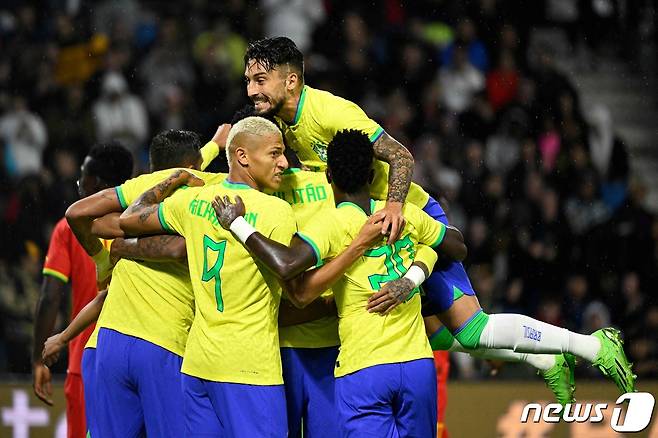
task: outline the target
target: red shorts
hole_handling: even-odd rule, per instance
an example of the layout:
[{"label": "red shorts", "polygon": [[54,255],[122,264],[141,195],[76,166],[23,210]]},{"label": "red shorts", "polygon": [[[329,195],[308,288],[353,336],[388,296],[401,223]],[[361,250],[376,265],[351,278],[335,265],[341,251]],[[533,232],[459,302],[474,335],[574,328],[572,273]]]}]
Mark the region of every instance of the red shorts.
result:
[{"label": "red shorts", "polygon": [[66,401],[67,435],[68,438],[86,438],[87,432],[85,417],[83,381],[80,374],[67,373],[65,381],[64,389]]},{"label": "red shorts", "polygon": [[447,383],[450,365],[449,354],[447,351],[434,351],[434,358],[437,375],[437,394],[438,398],[437,409],[437,438],[448,438],[448,433],[444,423],[447,404]]}]

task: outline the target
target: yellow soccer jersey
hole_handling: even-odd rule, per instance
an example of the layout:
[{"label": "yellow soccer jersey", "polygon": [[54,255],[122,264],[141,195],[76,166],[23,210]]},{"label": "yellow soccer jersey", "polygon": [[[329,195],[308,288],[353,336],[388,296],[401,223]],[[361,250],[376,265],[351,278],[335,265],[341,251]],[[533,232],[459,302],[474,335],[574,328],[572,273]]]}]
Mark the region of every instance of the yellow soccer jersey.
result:
[{"label": "yellow soccer jersey", "polygon": [[[83,348],[96,348],[99,328],[100,328],[97,323],[87,342]],[[112,242],[112,239],[100,239],[101,243],[106,249],[110,250]]]},{"label": "yellow soccer jersey", "polygon": [[[400,238],[395,244],[376,247],[369,250],[346,273],[333,287],[339,318],[339,333],[341,345],[334,376],[340,377],[374,365],[402,362],[423,358],[432,358],[432,353],[425,332],[421,311],[421,301],[418,293],[414,293],[402,304],[385,316],[365,311],[368,298],[386,282],[399,278],[407,271],[413,262],[419,242],[436,248],[442,241],[446,230],[444,225],[432,219],[416,206],[407,203],[402,210],[407,221]],[[318,215],[299,231],[298,235],[312,246],[319,262],[337,256],[354,238],[367,218],[366,213],[353,203],[342,203],[334,210],[329,210]],[[381,209],[385,205],[384,201],[371,201],[371,212]]]},{"label": "yellow soccer jersey", "polygon": [[[271,193],[290,204],[294,213],[298,228],[306,225],[309,221],[319,210],[328,209],[335,209],[333,192],[323,172],[311,172],[293,168],[287,170],[284,174],[282,182],[278,191]],[[280,347],[307,348],[320,348],[340,345],[338,334],[338,318],[334,316],[323,318],[302,324],[279,328]],[[331,295],[330,290],[322,295]]]},{"label": "yellow soccer jersey", "polygon": [[265,236],[287,245],[296,229],[292,208],[282,200],[255,190],[244,184],[236,184],[226,180],[218,185],[190,188],[178,192],[160,204],[159,215],[163,228],[182,235],[186,240],[189,267],[196,306],[195,318],[190,331],[181,370],[186,374],[213,381],[260,385],[282,384],[278,331],[278,312],[281,289],[275,277],[264,267],[257,264],[247,250],[233,235],[218,224],[211,202],[217,196],[227,195],[232,199],[239,194],[248,210],[244,218]]},{"label": "yellow soccer jersey", "polygon": [[200,151],[202,158],[201,170],[205,170],[211,163],[220,153],[220,149],[216,142],[210,141],[200,149]]},{"label": "yellow soccer jersey", "polygon": [[[194,314],[193,294],[187,264],[179,262],[150,262],[121,259],[114,268],[107,296],[98,322],[99,326],[115,330],[127,335],[134,336],[156,344],[178,355],[183,355],[188,334]],[[134,178],[115,188],[123,209],[125,208],[143,193],[171,175],[175,169],[166,169]],[[214,174],[196,171],[190,171],[210,185],[224,179],[226,174]]]},{"label": "yellow soccer jersey", "polygon": [[[279,118],[275,118],[285,137],[286,145],[296,152],[301,162],[313,170],[322,171],[326,168],[327,152],[327,146],[337,132],[346,129],[355,129],[364,132],[373,143],[385,132],[376,122],[369,118],[361,108],[352,102],[324,91],[304,86],[298,104],[297,110],[292,125],[286,123]],[[374,164],[375,178],[371,187],[371,196],[376,199],[385,200],[388,192],[388,184],[389,164],[378,160]],[[406,201],[423,208],[427,203],[429,196],[420,186],[412,183]]]}]

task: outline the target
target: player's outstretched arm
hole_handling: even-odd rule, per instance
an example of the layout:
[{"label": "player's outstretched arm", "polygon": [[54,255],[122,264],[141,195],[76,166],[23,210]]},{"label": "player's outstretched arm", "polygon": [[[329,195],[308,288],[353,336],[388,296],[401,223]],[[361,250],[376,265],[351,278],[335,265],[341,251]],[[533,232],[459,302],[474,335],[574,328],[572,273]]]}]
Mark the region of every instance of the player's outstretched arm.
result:
[{"label": "player's outstretched arm", "polygon": [[110,252],[110,259],[114,265],[121,258],[133,260],[138,260],[154,262],[181,261],[187,259],[187,255],[185,238],[177,235],[158,235],[135,238],[117,239],[113,240]]},{"label": "player's outstretched arm", "polygon": [[405,221],[404,217],[402,213],[402,208],[407,196],[411,183],[413,174],[414,162],[412,154],[400,143],[384,132],[377,141],[373,145],[375,157],[380,160],[390,164],[388,184],[388,194],[386,207],[382,210],[386,213],[386,217],[382,225],[382,231],[387,232],[390,226],[390,235],[388,240],[388,244],[394,243],[398,238],[404,227]]},{"label": "player's outstretched arm", "polygon": [[165,180],[146,191],[135,200],[121,215],[119,219],[119,224],[121,228],[127,236],[136,236],[152,234],[160,234],[164,232],[158,213],[159,205],[163,200],[172,194],[175,190],[184,185],[191,186],[200,186],[205,185],[203,181],[194,175],[184,170],[180,169],[175,171]]},{"label": "player's outstretched arm", "polygon": [[319,297],[303,309],[300,309],[294,305],[287,299],[282,299],[280,305],[278,322],[280,327],[284,327],[288,326],[301,324],[316,320],[324,317],[337,315],[337,309],[332,295],[327,297]]},{"label": "player's outstretched arm", "polygon": [[422,261],[415,261],[407,273],[402,277],[392,281],[385,283],[383,287],[369,298],[368,303],[366,307],[369,312],[373,313],[388,314],[400,304],[404,302],[412,291],[421,284],[429,275],[430,270]]},{"label": "player's outstretched arm", "polygon": [[373,244],[381,240],[381,224],[384,214],[375,214],[368,219],[357,236],[343,252],[319,268],[304,272],[289,281],[283,281],[282,286],[292,302],[298,307],[304,307],[310,303],[331,287]]},{"label": "player's outstretched arm", "polygon": [[73,320],[63,331],[48,338],[41,353],[41,358],[46,366],[50,366],[56,362],[62,349],[65,348],[70,341],[84,331],[86,328],[97,320],[101,312],[107,294],[107,290],[103,290],[79,312]]},{"label": "player's outstretched arm", "polygon": [[[121,204],[114,188],[108,188],[80,200],[71,205],[67,210],[65,216],[70,227],[81,245],[90,256],[94,257],[104,248],[99,238],[92,233],[92,225],[95,219],[102,217],[110,213],[122,211]],[[122,237],[120,235],[113,235],[106,238]]]}]

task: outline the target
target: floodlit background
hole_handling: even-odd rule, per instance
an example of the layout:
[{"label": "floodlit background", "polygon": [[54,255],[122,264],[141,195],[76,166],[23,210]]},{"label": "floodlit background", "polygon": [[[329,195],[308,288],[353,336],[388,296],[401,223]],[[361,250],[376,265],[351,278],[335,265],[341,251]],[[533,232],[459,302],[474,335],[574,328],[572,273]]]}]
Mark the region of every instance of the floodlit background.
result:
[{"label": "floodlit background", "polygon": [[[116,138],[130,148],[139,164],[136,173],[145,170],[149,140],[155,133],[168,128],[196,130],[209,140],[219,124],[230,120],[233,112],[248,102],[243,79],[243,55],[249,40],[281,34],[292,38],[306,55],[306,83],[357,102],[392,135],[412,151],[416,160],[414,179],[444,204],[451,221],[464,232],[470,252],[465,264],[485,311],[522,313],[586,334],[609,324],[622,328],[642,389],[643,381],[658,378],[658,243],[658,0],[422,0],[406,1],[274,0],[108,1],[54,0],[34,2],[5,0],[0,3],[0,370],[5,382],[29,381],[33,319],[40,286],[43,260],[52,227],[77,196],[75,183],[82,158],[94,142]],[[491,365],[453,354],[451,379],[493,382],[523,378],[541,385],[528,367],[509,364],[491,379]],[[0,388],[3,407],[13,399],[9,385]],[[579,378],[599,378],[598,373],[581,366]],[[68,321],[68,307],[62,308],[60,328]],[[54,370],[62,372],[67,368],[63,358]]]}]

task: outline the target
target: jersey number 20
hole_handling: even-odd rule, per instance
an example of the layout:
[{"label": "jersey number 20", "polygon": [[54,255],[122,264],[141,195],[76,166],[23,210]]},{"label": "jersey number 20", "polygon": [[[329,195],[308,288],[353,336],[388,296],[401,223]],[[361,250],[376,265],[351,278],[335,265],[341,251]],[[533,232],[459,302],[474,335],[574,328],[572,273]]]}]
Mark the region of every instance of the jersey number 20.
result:
[{"label": "jersey number 20", "polygon": [[[204,235],[203,243],[204,247],[203,249],[204,253],[203,270],[202,281],[207,282],[211,280],[215,280],[215,294],[218,312],[223,312],[224,306],[222,295],[220,271],[223,266],[227,241],[223,240],[219,242],[215,242],[213,239],[206,235]],[[216,253],[216,258],[212,267],[208,268],[209,253]],[[210,259],[215,258],[211,256]]]},{"label": "jersey number 20", "polygon": [[407,248],[413,261],[415,251],[413,247],[413,243],[409,235],[408,235],[391,245],[382,246],[371,249],[366,252],[364,256],[371,257],[378,257],[385,256],[384,260],[384,264],[387,270],[386,274],[373,274],[368,277],[372,289],[376,291],[380,290],[383,284],[397,279],[403,276],[407,270],[404,265],[400,253],[402,249]]}]

